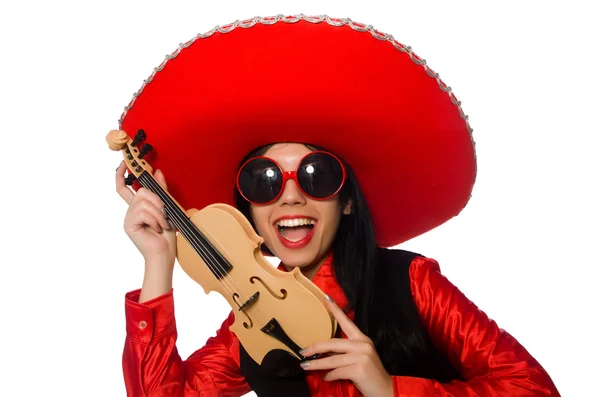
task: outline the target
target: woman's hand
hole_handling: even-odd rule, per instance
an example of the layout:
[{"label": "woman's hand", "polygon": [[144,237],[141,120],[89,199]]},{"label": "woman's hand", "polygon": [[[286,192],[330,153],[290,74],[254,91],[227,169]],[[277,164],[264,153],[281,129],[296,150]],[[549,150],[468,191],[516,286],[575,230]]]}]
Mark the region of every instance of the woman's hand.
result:
[{"label": "woman's hand", "polygon": [[[144,281],[140,298],[140,303],[170,291],[172,283],[172,276],[176,254],[176,236],[174,228],[167,220],[164,213],[164,205],[158,196],[145,188],[141,188],[135,193],[125,183],[126,164],[122,162],[116,172],[116,189],[118,193],[129,205],[124,222],[124,230],[145,259],[145,270]],[[162,171],[158,170],[154,173],[154,177],[166,191],[167,185]]]},{"label": "woman's hand", "polygon": [[339,325],[349,339],[334,338],[327,341],[319,342],[307,348],[301,353],[305,356],[311,356],[315,354],[333,353],[326,357],[308,361],[302,364],[305,370],[331,370],[322,378],[327,381],[342,379],[351,380],[362,394],[366,397],[393,397],[393,387],[392,378],[385,369],[370,338],[363,334],[360,330],[328,296],[327,304],[329,309],[337,320]]}]

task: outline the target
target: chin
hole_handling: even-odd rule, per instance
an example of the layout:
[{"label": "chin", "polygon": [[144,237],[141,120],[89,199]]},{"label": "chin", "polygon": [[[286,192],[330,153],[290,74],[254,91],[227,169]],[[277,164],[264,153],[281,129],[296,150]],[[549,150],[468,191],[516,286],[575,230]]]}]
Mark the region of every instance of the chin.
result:
[{"label": "chin", "polygon": [[314,256],[309,254],[300,254],[293,252],[280,252],[278,258],[286,265],[292,267],[298,267],[302,268],[310,264],[314,260]]},{"label": "chin", "polygon": [[295,250],[282,247],[277,247],[280,249],[276,251],[278,252],[273,252],[281,261],[284,265],[291,267],[297,267],[301,268],[309,266],[315,263],[319,257],[318,252],[314,252],[316,251],[307,247],[304,249]]}]

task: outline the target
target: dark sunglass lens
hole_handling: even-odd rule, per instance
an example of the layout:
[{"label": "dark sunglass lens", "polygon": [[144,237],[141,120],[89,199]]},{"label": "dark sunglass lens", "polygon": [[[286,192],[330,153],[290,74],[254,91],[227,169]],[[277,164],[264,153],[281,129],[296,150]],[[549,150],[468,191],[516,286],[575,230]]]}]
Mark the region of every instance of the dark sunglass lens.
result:
[{"label": "dark sunglass lens", "polygon": [[241,170],[239,176],[239,187],[242,193],[247,199],[256,203],[266,203],[274,199],[280,192],[282,185],[282,175],[277,165],[270,160],[265,158],[257,158],[247,163]]},{"label": "dark sunglass lens", "polygon": [[306,194],[316,198],[325,198],[334,194],[339,189],[343,182],[343,168],[339,161],[334,157],[325,153],[315,153],[307,156],[300,165],[298,171],[298,179],[300,186]]}]

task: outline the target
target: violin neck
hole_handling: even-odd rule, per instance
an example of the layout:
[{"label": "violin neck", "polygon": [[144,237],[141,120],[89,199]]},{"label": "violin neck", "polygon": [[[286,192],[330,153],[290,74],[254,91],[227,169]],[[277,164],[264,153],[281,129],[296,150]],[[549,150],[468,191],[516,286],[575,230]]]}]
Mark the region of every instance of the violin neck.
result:
[{"label": "violin neck", "polygon": [[185,212],[176,200],[167,192],[161,186],[146,170],[137,178],[141,185],[157,195],[161,200],[163,202],[167,216],[175,225],[180,230],[184,230],[184,226],[190,221]]}]

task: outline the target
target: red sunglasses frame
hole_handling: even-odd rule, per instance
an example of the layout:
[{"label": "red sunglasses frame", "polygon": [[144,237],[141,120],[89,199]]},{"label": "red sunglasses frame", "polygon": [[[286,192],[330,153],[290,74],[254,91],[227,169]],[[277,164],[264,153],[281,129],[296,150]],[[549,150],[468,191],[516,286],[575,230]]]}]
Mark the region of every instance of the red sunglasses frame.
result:
[{"label": "red sunglasses frame", "polygon": [[[300,191],[307,197],[313,200],[321,201],[329,199],[339,193],[346,181],[347,175],[346,168],[339,158],[330,152],[322,151],[313,151],[308,153],[300,159],[296,166],[296,169],[292,171],[283,171],[278,162],[271,158],[266,156],[257,156],[249,159],[245,162],[242,165],[239,169],[236,178],[236,187],[241,196],[247,201],[255,205],[268,205],[278,200],[282,194],[289,179],[293,180]],[[305,192],[300,185],[297,176],[298,168],[307,157],[319,153],[325,154],[331,156],[338,162],[342,170],[342,181],[336,191],[327,197],[321,198],[313,197]],[[240,175],[244,167],[250,162],[257,159],[267,159],[277,166],[282,175],[283,180],[281,186],[281,188],[275,198],[270,201],[263,203],[256,202],[249,199],[244,195],[240,186]]]}]

